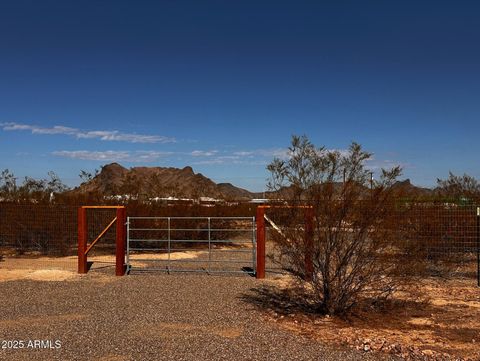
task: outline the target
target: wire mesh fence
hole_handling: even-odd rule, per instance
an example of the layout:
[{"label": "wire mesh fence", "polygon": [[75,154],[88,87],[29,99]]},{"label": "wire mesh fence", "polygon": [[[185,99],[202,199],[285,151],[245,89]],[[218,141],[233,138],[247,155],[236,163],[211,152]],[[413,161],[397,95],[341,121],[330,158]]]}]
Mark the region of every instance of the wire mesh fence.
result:
[{"label": "wire mesh fence", "polygon": [[40,267],[49,268],[74,268],[76,263],[76,206],[59,206],[28,204],[23,205],[8,203],[0,203],[0,254],[3,260],[0,266],[15,268],[29,268],[34,264]]},{"label": "wire mesh fence", "polygon": [[[78,235],[77,220],[78,206],[0,203],[0,262],[0,267],[21,268],[64,269],[75,270],[77,266]],[[115,215],[109,210],[98,210],[100,211],[87,213],[88,239],[93,240]],[[115,231],[110,229],[102,238],[102,242],[92,249],[92,257],[112,258],[106,262],[114,264]]]},{"label": "wire mesh fence", "polygon": [[438,204],[418,203],[405,206],[403,227],[405,228],[406,233],[424,249],[425,256],[432,259],[438,257],[444,257],[448,258],[454,255],[471,254],[477,252],[478,244],[478,207],[473,205]]},{"label": "wire mesh fence", "polygon": [[[462,275],[469,277],[478,276],[479,271],[480,223],[480,208],[471,204],[458,204],[446,202],[412,202],[398,201],[387,206],[378,217],[382,222],[369,222],[367,217],[373,217],[371,207],[375,207],[366,200],[354,205],[350,204],[348,211],[342,202],[330,201],[313,205],[315,230],[314,235],[314,252],[331,252],[333,259],[347,255],[349,250],[360,239],[367,243],[376,243],[374,256],[380,261],[394,263],[404,262],[412,272],[422,275],[440,274],[447,277]],[[306,220],[305,208],[297,206],[275,206],[268,209],[266,213],[269,235],[267,239],[267,254],[271,257],[270,269],[277,269],[284,262],[279,255],[291,256],[291,252],[297,251],[301,254],[305,253],[302,240],[305,234]],[[329,246],[339,248],[338,252],[329,250]],[[286,267],[290,266],[287,261]]]},{"label": "wire mesh fence", "polygon": [[476,278],[480,287],[480,208],[475,205],[471,205],[448,203],[435,203],[424,202],[413,204],[405,204],[401,212],[402,227],[404,237],[401,241],[407,244],[405,248],[410,251],[412,265],[423,263],[425,274],[440,275],[444,277],[459,277]]},{"label": "wire mesh fence", "polygon": [[[77,266],[77,205],[23,204],[8,203],[2,202],[0,206],[0,268],[30,268],[34,266],[45,269],[66,269],[75,270]],[[397,205],[392,221],[392,226],[401,231],[395,241],[403,246],[410,247],[411,262],[421,259],[432,265],[447,264],[457,267],[467,266],[476,275],[477,255],[479,250],[480,234],[478,206],[443,202],[402,202]],[[127,206],[127,215],[132,216],[254,216],[256,205],[244,204],[239,206],[189,207],[154,206],[134,204]],[[89,253],[89,259],[106,266],[114,264],[115,229],[111,228]],[[115,216],[114,211],[106,209],[87,212],[88,237],[89,243],[106,227]],[[270,211],[269,215],[277,224],[288,223],[288,214],[272,214]],[[196,237],[200,239],[206,235],[197,232]]]},{"label": "wire mesh fence", "polygon": [[[73,271],[77,270],[78,235],[77,212],[80,205],[39,204],[31,203],[23,204],[7,202],[0,202],[0,268],[18,269],[64,269]],[[233,206],[221,205],[214,207],[183,205],[167,205],[132,203],[127,205],[127,211],[128,215],[147,216],[183,216],[187,214],[191,216],[218,216],[222,215],[233,216],[254,215],[255,206],[250,204],[241,204]],[[102,237],[89,252],[88,260],[93,262],[94,268],[115,267],[115,227],[111,227]],[[88,243],[92,242],[112,220],[115,216],[115,211],[110,209],[87,210]]]}]

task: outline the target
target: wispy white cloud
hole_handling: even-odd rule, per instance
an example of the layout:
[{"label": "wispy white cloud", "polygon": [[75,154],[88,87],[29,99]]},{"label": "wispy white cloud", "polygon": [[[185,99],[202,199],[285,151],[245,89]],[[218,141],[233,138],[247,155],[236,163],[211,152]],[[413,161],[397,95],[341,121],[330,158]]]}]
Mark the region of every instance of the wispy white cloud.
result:
[{"label": "wispy white cloud", "polygon": [[[188,152],[164,152],[152,150],[134,151],[119,151],[109,150],[105,151],[85,150],[74,150],[76,151],[62,150],[53,152],[52,155],[74,159],[108,162],[152,163],[166,157],[175,157],[182,160],[187,164],[196,165],[226,165],[261,166],[265,166],[271,162],[275,156],[282,159],[287,159],[289,155],[288,149],[276,148],[278,149],[262,149],[227,152],[219,150],[196,150]],[[399,164],[403,169],[409,167],[409,164],[402,163],[387,159],[376,159],[373,157],[366,162],[365,166],[369,169],[375,172],[383,168],[390,168]],[[343,156],[348,155],[348,150],[340,149],[330,149],[326,151],[337,151]]]},{"label": "wispy white cloud", "polygon": [[129,152],[125,151],[92,151],[81,150],[77,151],[56,151],[52,152],[53,155],[63,157],[75,159],[85,160],[104,161],[123,161],[128,159],[132,156]]},{"label": "wispy white cloud", "polygon": [[208,157],[216,155],[218,152],[218,150],[210,150],[206,151],[202,150],[195,150],[191,152],[188,154],[194,157]]},{"label": "wispy white cloud", "polygon": [[226,161],[222,159],[216,158],[212,158],[214,159],[210,159],[195,161],[191,163],[194,165],[221,165],[226,163]]},{"label": "wispy white cloud", "polygon": [[246,157],[246,158],[236,155],[227,155],[221,156],[213,157],[201,160],[195,161],[191,164],[198,165],[251,165],[249,166],[258,165],[267,165],[271,160],[255,158],[256,157]]},{"label": "wispy white cloud", "polygon": [[85,150],[69,151],[64,150],[62,151],[56,151],[51,153],[56,156],[82,160],[100,161],[121,162],[121,161],[139,163],[147,163],[156,161],[161,158],[171,155],[171,152],[143,151],[136,151],[132,152],[128,151],[115,151],[111,150],[105,151],[89,151]]},{"label": "wispy white cloud", "polygon": [[246,157],[249,156],[253,156],[254,154],[254,152],[252,151],[238,151],[233,153],[234,154],[238,156]]},{"label": "wispy white cloud", "polygon": [[173,138],[157,135],[148,135],[132,133],[123,133],[117,130],[92,130],[88,131],[59,125],[51,127],[43,127],[35,125],[23,124],[12,122],[8,122],[6,123],[0,123],[0,125],[4,131],[29,131],[33,134],[54,135],[66,135],[75,137],[79,139],[98,139],[104,141],[114,141],[134,143],[169,143],[177,141]]},{"label": "wispy white cloud", "polygon": [[200,158],[191,164],[198,165],[254,165],[267,165],[275,157],[285,159],[288,155],[288,149],[278,148],[274,148],[272,149],[265,149],[243,150],[231,152],[219,151],[195,151],[188,154]]},{"label": "wispy white cloud", "polygon": [[257,157],[270,158],[274,158],[275,157],[283,159],[287,157],[288,155],[288,149],[284,148],[273,148],[269,149],[265,149],[245,150],[233,152],[234,155],[242,157],[256,158]]}]

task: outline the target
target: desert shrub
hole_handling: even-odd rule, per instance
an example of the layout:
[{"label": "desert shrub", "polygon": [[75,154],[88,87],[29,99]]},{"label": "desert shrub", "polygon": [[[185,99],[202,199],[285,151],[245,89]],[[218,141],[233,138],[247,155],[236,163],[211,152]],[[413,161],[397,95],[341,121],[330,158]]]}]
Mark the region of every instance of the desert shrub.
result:
[{"label": "desert shrub", "polygon": [[[315,147],[306,136],[301,137],[293,136],[287,160],[275,159],[267,168],[271,174],[269,187],[287,201],[289,208],[272,208],[269,212],[282,221],[281,235],[278,231],[275,240],[279,255],[278,259],[285,269],[298,279],[310,285],[317,310],[331,314],[348,312],[363,296],[376,300],[389,296],[407,276],[412,267],[405,262],[408,250],[403,247],[404,243],[397,241],[401,238],[397,224],[393,185],[401,170],[398,166],[389,170],[382,170],[379,180],[373,181],[365,163],[372,155],[364,151],[359,144],[352,143],[347,152],[332,151]],[[310,211],[311,223],[305,223],[305,215]],[[311,257],[311,264],[305,261]]]},{"label": "desert shrub", "polygon": [[464,203],[475,202],[480,202],[480,182],[472,176],[465,174],[462,176],[458,176],[450,172],[448,179],[437,179],[437,192],[440,196],[457,202],[459,201]]}]

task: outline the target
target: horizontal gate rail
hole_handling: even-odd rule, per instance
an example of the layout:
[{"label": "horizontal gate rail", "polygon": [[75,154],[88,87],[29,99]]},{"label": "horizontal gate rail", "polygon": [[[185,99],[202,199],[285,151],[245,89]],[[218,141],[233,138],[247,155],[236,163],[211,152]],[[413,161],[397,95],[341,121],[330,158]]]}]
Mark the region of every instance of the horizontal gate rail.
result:
[{"label": "horizontal gate rail", "polygon": [[[228,259],[224,260],[211,260],[207,262],[218,263],[226,263],[224,262],[233,263],[245,264],[246,262],[242,260],[231,260]],[[190,259],[186,261],[182,259],[171,259],[170,262],[176,262],[195,263],[205,263],[208,261],[202,260],[198,260]],[[152,261],[152,259],[150,258],[143,258],[145,259],[139,258],[135,258],[135,261]]]},{"label": "horizontal gate rail", "polygon": [[[167,251],[170,249],[166,248],[135,248],[129,247],[130,251]],[[249,250],[214,250],[211,252],[218,253],[251,253],[251,251]],[[180,251],[184,252],[189,251],[202,251],[189,248],[175,248],[170,250],[176,251]]]},{"label": "horizontal gate rail", "polygon": [[[256,273],[256,240],[255,217],[127,217],[127,270],[133,271],[201,272],[214,273]],[[186,252],[183,256],[175,253]],[[244,267],[240,267],[243,263]]]},{"label": "horizontal gate rail", "polygon": [[[176,231],[202,231],[206,232],[210,231],[212,232],[216,231],[221,232],[228,232],[247,231],[251,231],[251,229],[211,229],[185,228],[177,228],[173,230]],[[170,229],[166,228],[132,228],[129,230],[134,231],[167,231]]]},{"label": "horizontal gate rail", "polygon": [[[211,240],[211,243],[251,243],[251,241],[247,241],[227,240]],[[130,239],[130,242],[168,242],[168,240],[147,239]],[[175,240],[175,242],[192,243],[196,243],[205,242],[205,240],[201,240],[183,239],[177,239],[179,240]]]}]

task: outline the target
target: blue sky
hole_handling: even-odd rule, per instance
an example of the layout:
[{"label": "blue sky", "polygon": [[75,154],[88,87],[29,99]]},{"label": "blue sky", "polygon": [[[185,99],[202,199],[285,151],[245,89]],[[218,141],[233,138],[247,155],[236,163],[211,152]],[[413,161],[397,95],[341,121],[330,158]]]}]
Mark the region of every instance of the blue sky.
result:
[{"label": "blue sky", "polygon": [[315,144],[334,149],[345,149],[353,139],[375,154],[369,165],[374,169],[400,164],[404,167],[404,176],[419,185],[434,186],[437,177],[446,178],[449,170],[480,177],[480,153],[477,147],[480,128],[480,4],[475,1],[113,1],[18,1],[0,1],[0,169],[9,168],[18,176],[44,177],[52,169],[69,185],[78,185],[80,169],[91,171],[114,160],[126,166],[190,166],[216,181],[229,182],[256,191],[264,190],[267,173],[264,166],[275,156],[283,155],[292,134],[306,134]]}]

